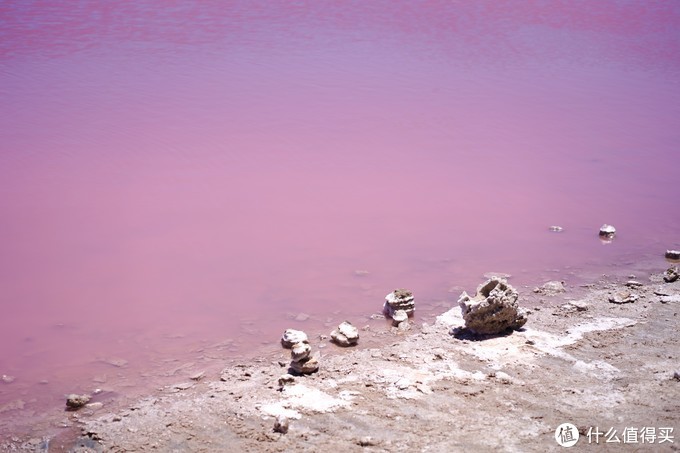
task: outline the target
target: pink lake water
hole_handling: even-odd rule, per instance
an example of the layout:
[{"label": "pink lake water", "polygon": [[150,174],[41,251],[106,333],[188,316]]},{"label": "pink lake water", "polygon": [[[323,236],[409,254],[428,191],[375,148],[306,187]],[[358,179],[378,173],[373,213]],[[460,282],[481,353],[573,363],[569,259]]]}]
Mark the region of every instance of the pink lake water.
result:
[{"label": "pink lake water", "polygon": [[[290,326],[318,333],[347,318],[359,325],[380,309],[386,293],[399,286],[414,290],[422,319],[454,304],[462,287],[472,292],[489,270],[509,273],[515,286],[529,287],[557,277],[573,284],[630,263],[649,261],[664,269],[663,251],[680,247],[679,163],[680,150],[680,3],[672,1],[376,2],[157,2],[147,1],[93,2],[9,1],[0,5],[0,374],[16,377],[11,384],[0,383],[0,419],[29,418],[47,407],[63,408],[63,394],[100,387],[152,388],[166,369],[190,360],[207,345],[221,344],[224,357],[247,356],[267,342],[274,348],[282,330]],[[616,225],[617,239],[604,247],[596,235],[602,223]],[[110,358],[125,358],[125,367],[111,367]],[[563,233],[548,232],[550,224],[564,227]],[[311,316],[306,322],[293,320],[300,312]]]}]

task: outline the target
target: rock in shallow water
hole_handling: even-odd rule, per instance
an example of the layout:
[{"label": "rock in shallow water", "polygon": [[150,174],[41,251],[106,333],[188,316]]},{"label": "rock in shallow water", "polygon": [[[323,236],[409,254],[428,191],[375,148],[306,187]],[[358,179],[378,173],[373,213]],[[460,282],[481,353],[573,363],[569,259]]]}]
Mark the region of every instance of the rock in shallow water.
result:
[{"label": "rock in shallow water", "polygon": [[464,291],[458,301],[461,308],[466,328],[478,334],[498,334],[511,329],[515,330],[521,328],[527,320],[525,311],[517,307],[518,292],[503,279],[492,278],[480,285],[477,289],[476,295],[472,298]]},{"label": "rock in shallow water", "polygon": [[66,407],[72,410],[78,409],[86,405],[90,401],[91,397],[85,394],[81,395],[73,394],[67,395]]},{"label": "rock in shallow water", "polygon": [[667,250],[665,253],[665,258],[669,259],[670,260],[680,260],[680,250]]},{"label": "rock in shallow water", "polygon": [[293,345],[300,343],[308,343],[308,338],[307,334],[302,331],[291,329],[287,329],[283,334],[281,340],[283,347],[289,349],[293,347]]},{"label": "rock in shallow water", "polygon": [[356,345],[358,341],[359,337],[359,333],[357,328],[347,321],[343,321],[337,328],[330,333],[332,341],[339,345],[344,347]]},{"label": "rock in shallow water", "polygon": [[616,234],[616,230],[614,226],[606,224],[605,224],[600,227],[599,234],[600,237],[605,238],[612,239]]},{"label": "rock in shallow water", "polygon": [[397,327],[401,324],[405,322],[408,322],[408,314],[403,310],[398,310],[393,313],[392,317],[394,326]]},{"label": "rock in shallow water", "polygon": [[388,316],[393,317],[394,313],[399,310],[403,310],[407,315],[411,315],[415,310],[415,304],[414,297],[411,291],[403,289],[397,289],[385,296],[384,311]]}]

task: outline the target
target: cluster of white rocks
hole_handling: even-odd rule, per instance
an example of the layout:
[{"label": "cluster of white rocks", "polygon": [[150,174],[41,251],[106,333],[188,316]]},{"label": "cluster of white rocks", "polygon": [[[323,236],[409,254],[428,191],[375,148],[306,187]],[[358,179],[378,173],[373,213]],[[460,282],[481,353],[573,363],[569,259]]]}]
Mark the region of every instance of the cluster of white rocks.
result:
[{"label": "cluster of white rocks", "polygon": [[311,374],[319,370],[319,353],[312,355],[311,350],[306,333],[292,329],[287,329],[282,336],[281,341],[283,347],[291,349],[291,360],[290,369],[299,374]]}]

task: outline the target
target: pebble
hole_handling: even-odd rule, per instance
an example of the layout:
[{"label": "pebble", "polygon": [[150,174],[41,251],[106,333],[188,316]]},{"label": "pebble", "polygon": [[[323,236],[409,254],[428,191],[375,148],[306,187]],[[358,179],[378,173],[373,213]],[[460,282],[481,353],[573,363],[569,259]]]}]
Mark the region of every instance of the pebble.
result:
[{"label": "pebble", "polygon": [[282,346],[285,348],[291,349],[295,344],[300,343],[308,343],[308,337],[306,333],[302,331],[291,329],[287,329],[283,334],[281,340]]},{"label": "pebble", "polygon": [[3,382],[7,384],[11,383],[15,381],[15,377],[9,375],[5,375],[3,374],[0,379]]},{"label": "pebble", "polygon": [[554,225],[549,227],[549,230],[553,232],[561,232],[563,231],[563,227]]}]

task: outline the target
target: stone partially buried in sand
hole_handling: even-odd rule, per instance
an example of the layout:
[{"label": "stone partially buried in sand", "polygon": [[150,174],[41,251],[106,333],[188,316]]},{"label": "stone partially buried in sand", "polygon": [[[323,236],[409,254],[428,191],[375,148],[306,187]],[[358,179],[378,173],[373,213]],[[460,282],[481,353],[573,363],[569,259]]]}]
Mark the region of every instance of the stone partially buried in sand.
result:
[{"label": "stone partially buried in sand", "polygon": [[356,345],[359,339],[359,332],[357,328],[347,321],[343,321],[336,329],[332,331],[330,335],[333,342],[341,346],[346,347]]},{"label": "stone partially buried in sand", "polygon": [[291,349],[295,344],[302,343],[308,343],[308,338],[307,334],[302,331],[291,329],[287,329],[283,334],[281,340],[282,345],[284,348]]},{"label": "stone partially buried in sand", "polygon": [[609,302],[617,304],[622,304],[633,303],[638,300],[639,296],[630,292],[626,291],[622,291],[614,294],[609,297]]},{"label": "stone partially buried in sand", "polygon": [[392,317],[397,310],[402,310],[408,314],[406,315],[411,315],[415,310],[415,302],[414,297],[411,291],[404,289],[395,289],[394,291],[386,295],[384,306],[384,311],[388,316]]},{"label": "stone partially buried in sand", "polygon": [[466,328],[475,333],[485,335],[502,333],[510,329],[515,330],[521,328],[527,320],[524,310],[519,308],[517,301],[519,296],[517,291],[503,279],[494,278],[488,280],[479,286],[475,296],[471,298],[465,291],[458,300]]}]

